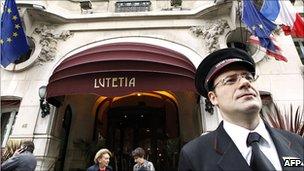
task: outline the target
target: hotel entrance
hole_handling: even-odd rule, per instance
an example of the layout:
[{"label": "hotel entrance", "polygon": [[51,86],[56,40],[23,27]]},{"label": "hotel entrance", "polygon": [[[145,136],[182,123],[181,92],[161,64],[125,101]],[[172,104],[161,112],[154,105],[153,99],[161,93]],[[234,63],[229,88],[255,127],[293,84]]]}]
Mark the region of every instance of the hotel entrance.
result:
[{"label": "hotel entrance", "polygon": [[107,146],[115,153],[114,160],[114,166],[118,166],[116,170],[123,170],[128,171],[133,169],[134,161],[131,155],[132,150],[138,147],[142,147],[146,152],[146,156],[145,158],[154,163],[154,167],[158,170],[163,170],[166,163],[165,152],[165,143],[167,138],[165,128],[165,112],[163,108],[153,108],[149,107],[142,105],[143,106],[125,107],[117,108],[110,110],[108,114],[109,120],[108,119],[109,125],[108,129]]},{"label": "hotel entrance", "polygon": [[185,56],[169,49],[153,45],[141,43],[126,43],[122,42],[103,45],[88,49],[63,60],[55,69],[49,80],[47,87],[47,101],[60,109],[68,104],[75,113],[71,125],[69,141],[66,152],[67,153],[63,169],[79,168],[83,169],[93,164],[94,154],[101,148],[108,148],[113,154],[110,164],[114,170],[132,170],[134,163],[131,153],[136,147],[142,147],[146,152],[146,159],[152,161],[156,170],[177,170],[179,151],[183,143],[198,133],[199,127],[197,96],[194,86],[195,67]]},{"label": "hotel entrance", "polygon": [[113,156],[110,163],[114,170],[132,170],[135,163],[130,153],[137,147],[142,147],[146,152],[145,158],[153,163],[156,170],[168,170],[177,169],[178,154],[180,149],[180,141],[178,112],[176,100],[173,95],[163,91],[161,92],[156,92],[134,93],[126,96],[113,98],[108,101],[105,99],[101,102],[96,115],[95,127],[94,129],[95,141],[104,141],[104,146],[112,151],[114,155]]}]

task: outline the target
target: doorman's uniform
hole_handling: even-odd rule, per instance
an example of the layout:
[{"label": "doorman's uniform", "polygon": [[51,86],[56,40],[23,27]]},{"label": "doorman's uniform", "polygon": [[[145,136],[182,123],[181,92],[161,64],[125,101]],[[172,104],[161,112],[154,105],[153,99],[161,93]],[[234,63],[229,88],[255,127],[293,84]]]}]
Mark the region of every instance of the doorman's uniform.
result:
[{"label": "doorman's uniform", "polygon": [[[226,170],[237,171],[235,170],[247,171],[251,171],[251,169],[246,161],[232,140],[226,132],[223,127],[223,121],[216,130],[205,135],[199,137],[191,141],[185,145],[182,149],[180,154],[179,167],[179,171],[200,171],[205,170],[209,171]],[[304,153],[304,139],[298,135],[285,131],[272,128],[265,123],[266,128],[268,131],[274,143],[277,150],[283,171],[304,171],[304,166],[296,167],[284,167],[284,162],[283,157],[294,157],[300,159],[303,163]],[[271,154],[265,154],[268,155],[273,155]]]}]

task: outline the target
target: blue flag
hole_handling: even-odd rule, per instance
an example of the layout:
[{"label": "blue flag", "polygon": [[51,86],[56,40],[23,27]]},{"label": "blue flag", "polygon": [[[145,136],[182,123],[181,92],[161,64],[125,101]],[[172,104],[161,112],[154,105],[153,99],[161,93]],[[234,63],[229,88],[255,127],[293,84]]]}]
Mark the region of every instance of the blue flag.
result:
[{"label": "blue flag", "polygon": [[19,59],[21,55],[26,54],[29,50],[29,46],[27,42],[26,38],[22,25],[15,1],[16,0],[6,0],[4,5],[2,17],[1,15],[1,31],[0,35],[1,57],[1,64],[4,68],[5,67]]},{"label": "blue flag", "polygon": [[276,47],[272,41],[270,37],[270,35],[272,32],[276,27],[277,26],[261,14],[261,12],[257,10],[252,1],[253,0],[243,0],[243,13],[242,20],[247,26],[251,33],[255,36],[259,38],[260,44],[260,45],[268,50],[274,51],[275,52],[276,51]]}]

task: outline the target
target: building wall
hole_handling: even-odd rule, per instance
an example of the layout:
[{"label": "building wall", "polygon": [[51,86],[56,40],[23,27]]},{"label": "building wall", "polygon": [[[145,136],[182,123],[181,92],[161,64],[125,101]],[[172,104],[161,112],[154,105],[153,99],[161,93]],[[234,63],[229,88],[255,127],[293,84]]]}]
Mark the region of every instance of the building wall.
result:
[{"label": "building wall", "polygon": [[261,74],[258,80],[258,88],[261,90],[271,92],[276,103],[280,105],[288,106],[288,105],[292,104],[296,106],[303,106],[303,70],[301,69],[303,66],[298,55],[292,40],[291,36],[286,36],[282,33],[277,38],[276,36],[277,44],[282,49],[282,53],[288,60],[288,62],[279,62],[272,59],[265,58],[260,62],[258,64],[258,70]]},{"label": "building wall", "polygon": [[72,117],[68,143],[66,156],[65,163],[65,169],[70,170],[68,169],[75,168],[85,168],[84,162],[83,162],[86,158],[86,152],[78,145],[78,142],[83,142],[90,143],[93,136],[93,133],[95,117],[95,111],[92,111],[93,106],[97,98],[95,95],[76,95],[72,96],[68,96],[65,100],[71,107],[72,111]]}]

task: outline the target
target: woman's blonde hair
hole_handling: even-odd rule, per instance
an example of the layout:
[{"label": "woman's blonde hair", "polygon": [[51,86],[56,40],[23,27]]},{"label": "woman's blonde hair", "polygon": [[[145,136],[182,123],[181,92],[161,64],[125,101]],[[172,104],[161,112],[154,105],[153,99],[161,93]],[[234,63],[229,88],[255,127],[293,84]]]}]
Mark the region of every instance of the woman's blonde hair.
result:
[{"label": "woman's blonde hair", "polygon": [[2,162],[8,159],[13,156],[14,152],[21,147],[21,143],[22,144],[24,140],[10,139],[7,142],[7,143],[4,149],[3,153],[1,157]]},{"label": "woman's blonde hair", "polygon": [[103,155],[105,154],[109,154],[110,158],[112,155],[112,154],[108,149],[104,148],[102,149],[100,149],[96,154],[94,158],[94,161],[97,165],[98,163],[98,158]]}]

